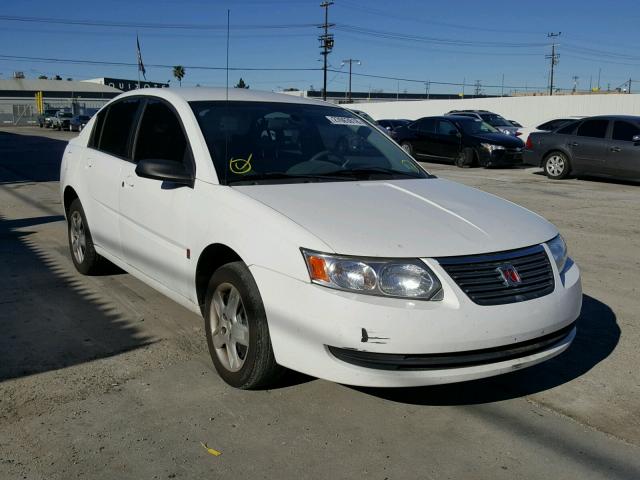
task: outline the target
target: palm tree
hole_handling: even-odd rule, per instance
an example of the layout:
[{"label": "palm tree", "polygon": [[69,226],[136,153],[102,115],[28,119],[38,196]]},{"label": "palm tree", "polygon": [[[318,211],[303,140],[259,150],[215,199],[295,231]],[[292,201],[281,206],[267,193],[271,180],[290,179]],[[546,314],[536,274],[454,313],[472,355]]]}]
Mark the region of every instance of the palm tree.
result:
[{"label": "palm tree", "polygon": [[181,82],[186,72],[185,73],[185,68],[182,66],[178,65],[173,67],[173,75],[179,82],[179,83],[181,87]]}]

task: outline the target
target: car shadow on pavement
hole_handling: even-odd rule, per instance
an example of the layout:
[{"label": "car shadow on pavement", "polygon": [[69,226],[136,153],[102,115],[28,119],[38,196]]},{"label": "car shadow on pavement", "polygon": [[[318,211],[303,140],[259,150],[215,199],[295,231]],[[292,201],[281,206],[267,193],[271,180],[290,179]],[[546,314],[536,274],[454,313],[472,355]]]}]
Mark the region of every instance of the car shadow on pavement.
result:
[{"label": "car shadow on pavement", "polygon": [[63,221],[63,217],[59,215],[9,220],[0,215],[0,276],[3,280],[3,287],[0,291],[0,381],[62,368],[140,348],[153,342],[108,303],[100,300],[99,291],[74,273],[68,265],[61,265],[58,257],[38,244],[35,227],[48,228],[46,224]]},{"label": "car shadow on pavement", "polygon": [[0,184],[13,183],[40,182],[59,181],[61,160],[67,141],[39,136],[18,134],[0,131]]},{"label": "car shadow on pavement", "polygon": [[620,333],[615,314],[610,307],[588,295],[584,295],[582,311],[577,324],[577,333],[573,343],[564,353],[552,359],[532,367],[495,377],[452,384],[411,388],[388,389],[352,387],[361,392],[400,403],[437,406],[481,404],[495,402],[530,395],[556,387],[582,376],[612,353],[619,341]]}]

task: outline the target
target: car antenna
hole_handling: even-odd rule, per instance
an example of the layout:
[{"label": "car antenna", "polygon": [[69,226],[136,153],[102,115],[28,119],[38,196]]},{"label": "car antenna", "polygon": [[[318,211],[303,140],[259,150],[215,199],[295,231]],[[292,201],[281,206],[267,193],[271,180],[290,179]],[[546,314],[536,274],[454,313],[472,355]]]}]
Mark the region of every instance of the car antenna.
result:
[{"label": "car antenna", "polygon": [[[230,20],[230,9],[227,9],[227,21],[226,44],[226,68],[225,66],[226,74],[225,99],[225,116],[228,116],[229,88],[229,54]],[[227,186],[227,180],[229,163],[228,148],[229,134],[228,129],[225,129],[225,139],[224,178],[224,182]]]}]

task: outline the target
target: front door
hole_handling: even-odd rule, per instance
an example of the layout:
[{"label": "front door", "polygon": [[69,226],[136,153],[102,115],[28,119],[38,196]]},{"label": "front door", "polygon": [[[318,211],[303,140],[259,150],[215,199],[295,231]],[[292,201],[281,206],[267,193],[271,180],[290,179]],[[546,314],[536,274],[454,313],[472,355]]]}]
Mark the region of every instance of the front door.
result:
[{"label": "front door", "polygon": [[616,120],[613,127],[611,140],[609,144],[609,151],[605,163],[607,163],[612,174],[624,178],[631,180],[640,180],[640,142],[636,140],[640,134],[640,126],[627,121]]},{"label": "front door", "polygon": [[436,141],[437,155],[448,160],[455,160],[458,156],[460,152],[461,141],[459,132],[453,123],[448,120],[441,119],[437,121],[436,134]]},{"label": "front door", "polygon": [[120,228],[123,252],[127,263],[149,277],[175,292],[188,296],[193,279],[188,277],[190,257],[187,232],[190,215],[189,207],[193,193],[192,188],[152,179],[138,177],[135,172],[136,163],[145,159],[161,159],[184,163],[193,171],[193,161],[185,133],[176,113],[166,102],[159,99],[149,99],[144,106],[133,150],[133,161],[123,167],[120,200]]}]

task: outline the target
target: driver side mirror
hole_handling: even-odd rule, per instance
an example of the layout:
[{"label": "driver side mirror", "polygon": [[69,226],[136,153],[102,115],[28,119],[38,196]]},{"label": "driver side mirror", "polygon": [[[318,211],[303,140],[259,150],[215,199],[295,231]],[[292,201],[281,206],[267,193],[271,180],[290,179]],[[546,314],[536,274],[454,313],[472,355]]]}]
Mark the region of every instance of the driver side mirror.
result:
[{"label": "driver side mirror", "polygon": [[184,165],[178,162],[164,159],[145,159],[138,162],[135,171],[136,175],[143,178],[147,178],[157,180],[170,182],[175,184],[193,187],[194,183],[194,179],[191,173],[187,171]]},{"label": "driver side mirror", "polygon": [[635,135],[632,137],[632,141],[637,144],[639,144],[640,142],[640,135]]}]

